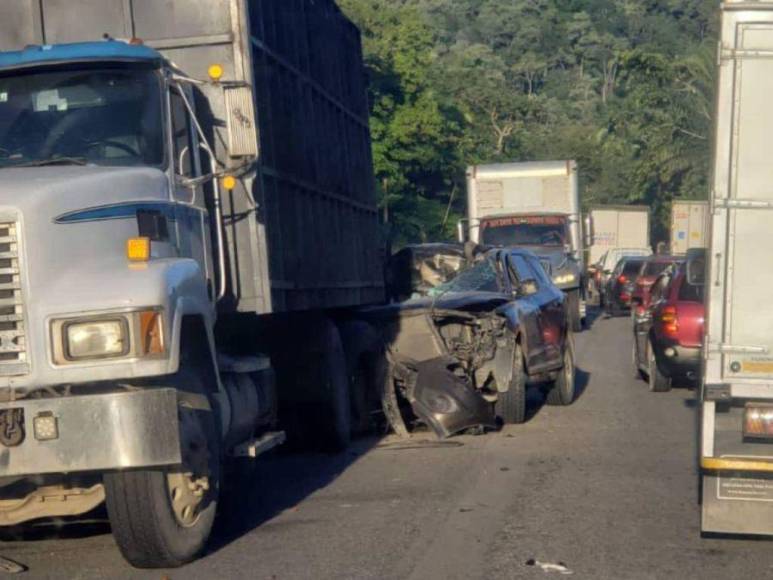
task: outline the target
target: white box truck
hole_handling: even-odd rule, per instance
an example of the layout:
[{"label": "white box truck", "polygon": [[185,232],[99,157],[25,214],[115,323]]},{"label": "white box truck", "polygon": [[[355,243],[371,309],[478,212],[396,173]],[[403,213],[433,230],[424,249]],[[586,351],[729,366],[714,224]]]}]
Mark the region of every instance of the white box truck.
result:
[{"label": "white box truck", "polygon": [[590,240],[588,264],[596,264],[610,249],[629,248],[641,249],[650,247],[650,216],[649,207],[643,206],[611,205],[613,206],[597,206],[590,208],[586,221],[586,234]]},{"label": "white box truck", "polygon": [[709,208],[708,201],[674,201],[672,205],[671,218],[671,235],[670,252],[675,255],[684,255],[691,249],[705,247],[708,239],[707,232],[709,216]]},{"label": "white box truck", "polygon": [[770,144],[773,128],[773,6],[770,2],[726,0],[722,5],[714,169],[710,205],[710,233],[706,287],[708,291],[703,380],[701,387],[700,463],[702,472],[702,532],[707,533],[773,535],[773,299],[773,261],[769,260],[773,233],[773,165],[770,161]]},{"label": "white box truck", "polygon": [[572,328],[576,331],[581,330],[582,320],[585,316],[583,250],[577,168],[575,161],[547,161],[539,162],[507,163],[472,166],[467,170],[467,232],[460,226],[460,239],[490,246],[514,246],[527,247],[549,263],[553,282],[567,294]]}]

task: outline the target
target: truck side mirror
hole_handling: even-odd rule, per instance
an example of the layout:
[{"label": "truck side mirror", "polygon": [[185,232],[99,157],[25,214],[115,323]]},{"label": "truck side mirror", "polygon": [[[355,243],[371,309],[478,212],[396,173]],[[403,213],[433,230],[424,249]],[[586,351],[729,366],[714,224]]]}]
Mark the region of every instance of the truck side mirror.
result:
[{"label": "truck side mirror", "polygon": [[587,247],[592,246],[594,241],[593,222],[591,215],[586,215],[583,221],[584,223],[583,234],[584,232],[584,245]]},{"label": "truck side mirror", "polygon": [[465,227],[469,220],[462,219],[457,222],[457,239],[459,243],[463,244],[467,241],[468,237],[468,229]]},{"label": "truck side mirror", "polygon": [[258,157],[257,127],[252,88],[248,86],[224,87],[228,140],[228,153],[230,157]]}]

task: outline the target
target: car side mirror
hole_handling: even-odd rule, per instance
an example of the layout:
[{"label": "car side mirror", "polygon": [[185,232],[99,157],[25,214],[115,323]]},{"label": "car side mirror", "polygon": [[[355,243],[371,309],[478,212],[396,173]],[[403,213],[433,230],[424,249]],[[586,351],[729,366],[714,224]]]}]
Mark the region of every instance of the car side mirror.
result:
[{"label": "car side mirror", "polygon": [[688,261],[687,266],[687,283],[694,286],[701,286],[705,284],[705,259],[699,258]]},{"label": "car side mirror", "polygon": [[584,218],[584,226],[583,230],[584,238],[584,245],[587,247],[593,246],[594,241],[593,222],[592,217],[589,215]]},{"label": "car side mirror", "polygon": [[539,292],[539,288],[536,280],[532,279],[526,279],[521,282],[518,291],[518,295],[525,297],[531,296]]}]

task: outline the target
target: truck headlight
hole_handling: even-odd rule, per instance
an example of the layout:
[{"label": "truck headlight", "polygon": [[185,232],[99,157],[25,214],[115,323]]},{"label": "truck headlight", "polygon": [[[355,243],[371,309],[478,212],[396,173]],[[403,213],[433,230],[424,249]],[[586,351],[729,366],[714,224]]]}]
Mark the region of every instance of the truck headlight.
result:
[{"label": "truck headlight", "polygon": [[67,364],[91,360],[160,357],[166,356],[166,338],[164,330],[162,311],[156,308],[137,311],[76,318],[63,318],[52,322],[52,336],[53,356],[55,364]]},{"label": "truck headlight", "polygon": [[65,355],[68,360],[77,360],[118,357],[128,354],[130,345],[128,327],[125,319],[68,323],[64,325]]},{"label": "truck headlight", "polygon": [[553,279],[554,284],[559,285],[567,284],[574,282],[576,278],[575,274],[570,273],[558,276]]}]

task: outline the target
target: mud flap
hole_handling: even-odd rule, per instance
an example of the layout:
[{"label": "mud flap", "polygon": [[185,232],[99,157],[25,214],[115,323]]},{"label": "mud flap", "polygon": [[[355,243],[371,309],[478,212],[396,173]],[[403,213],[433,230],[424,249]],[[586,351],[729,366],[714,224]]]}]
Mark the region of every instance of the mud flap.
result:
[{"label": "mud flap", "polygon": [[773,535],[773,474],[760,474],[748,475],[728,472],[719,474],[707,474],[703,476],[701,532],[711,533]]},{"label": "mud flap", "polygon": [[417,375],[416,382],[410,402],[415,414],[432,428],[436,435],[441,439],[474,427],[487,427],[493,429],[497,428],[493,407],[479,392],[472,388],[466,379],[457,375],[452,369],[459,365],[455,360],[443,357],[416,364]]}]

